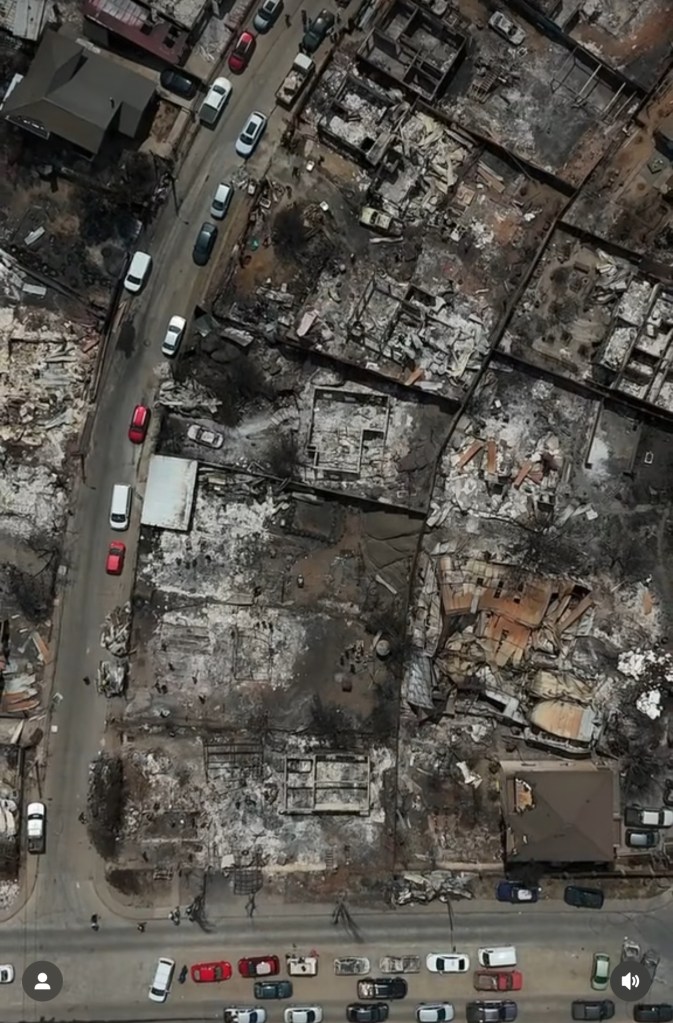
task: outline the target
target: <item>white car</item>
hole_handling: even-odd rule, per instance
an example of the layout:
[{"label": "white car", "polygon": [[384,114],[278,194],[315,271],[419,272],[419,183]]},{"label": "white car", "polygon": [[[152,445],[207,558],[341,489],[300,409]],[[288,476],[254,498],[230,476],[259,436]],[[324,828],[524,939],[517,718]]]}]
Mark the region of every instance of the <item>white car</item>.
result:
[{"label": "white car", "polygon": [[199,113],[199,117],[202,122],[211,127],[215,125],[218,120],[232,93],[232,84],[226,77],[220,77],[215,79],[202,103]]},{"label": "white car", "polygon": [[215,449],[221,448],[224,440],[223,435],[207,428],[196,425],[193,425],[188,428],[187,435],[188,439],[194,443]]},{"label": "white car", "polygon": [[150,255],[141,251],[135,251],[124,280],[124,286],[126,290],[132,293],[138,293],[144,285],[151,269],[152,260]]},{"label": "white car", "polygon": [[14,981],[15,973],[13,965],[9,964],[0,965],[0,984],[6,984]]},{"label": "white car", "polygon": [[468,955],[455,953],[446,954],[440,953],[430,953],[426,958],[426,967],[430,972],[439,973],[464,973],[469,971],[470,967],[470,959]]},{"label": "white car", "polygon": [[514,46],[518,46],[525,41],[526,35],[522,29],[501,12],[495,12],[489,20],[489,26]]},{"label": "white car", "polygon": [[182,317],[178,316],[173,316],[170,320],[161,348],[162,354],[167,357],[172,357],[176,355],[178,351],[182,341],[186,324],[186,320]]},{"label": "white car", "polygon": [[227,1023],[266,1023],[267,1013],[265,1009],[261,1007],[229,1007],[224,1009],[224,1018]]},{"label": "white car", "polygon": [[283,7],[283,0],[264,0],[257,12],[254,18],[253,23],[254,28],[259,32],[264,33],[273,25],[277,18]]},{"label": "white car", "polygon": [[321,1006],[313,1005],[315,1006],[293,1006],[289,1007],[284,1010],[284,1023],[322,1023],[323,1017],[323,1010]]},{"label": "white car", "polygon": [[217,188],[211,203],[210,213],[214,220],[223,220],[227,213],[233,197],[234,189],[230,184],[224,183],[220,183]]},{"label": "white car", "polygon": [[157,962],[148,995],[150,1000],[161,1003],[165,1002],[168,996],[170,989],[175,967],[175,961],[166,957],[160,957]]},{"label": "white car", "polygon": [[257,110],[252,112],[236,142],[235,147],[237,154],[245,158],[251,156],[255,149],[265,129],[267,121],[267,116]]},{"label": "white car", "polygon": [[421,1003],[416,1010],[416,1018],[419,1023],[448,1023],[454,1019],[455,1013],[452,1003]]}]

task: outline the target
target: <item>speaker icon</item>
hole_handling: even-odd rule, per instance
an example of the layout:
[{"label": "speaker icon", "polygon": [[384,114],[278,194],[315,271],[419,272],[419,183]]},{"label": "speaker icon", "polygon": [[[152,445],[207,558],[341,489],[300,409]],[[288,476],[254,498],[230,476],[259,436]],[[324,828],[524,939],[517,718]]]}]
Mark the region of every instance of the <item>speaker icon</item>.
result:
[{"label": "speaker icon", "polygon": [[627,990],[636,989],[640,986],[640,982],[638,974],[633,974],[629,972],[622,977],[621,983],[623,987],[627,988]]}]

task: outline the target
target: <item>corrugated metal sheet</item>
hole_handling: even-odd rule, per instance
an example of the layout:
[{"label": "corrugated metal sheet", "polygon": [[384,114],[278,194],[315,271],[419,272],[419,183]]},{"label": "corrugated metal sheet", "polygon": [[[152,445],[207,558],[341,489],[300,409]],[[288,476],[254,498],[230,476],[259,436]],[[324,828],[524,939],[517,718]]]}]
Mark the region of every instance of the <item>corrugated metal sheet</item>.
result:
[{"label": "corrugated metal sheet", "polygon": [[150,461],[149,471],[142,511],[141,524],[178,531],[188,531],[195,492],[198,464],[196,460],[154,455]]}]

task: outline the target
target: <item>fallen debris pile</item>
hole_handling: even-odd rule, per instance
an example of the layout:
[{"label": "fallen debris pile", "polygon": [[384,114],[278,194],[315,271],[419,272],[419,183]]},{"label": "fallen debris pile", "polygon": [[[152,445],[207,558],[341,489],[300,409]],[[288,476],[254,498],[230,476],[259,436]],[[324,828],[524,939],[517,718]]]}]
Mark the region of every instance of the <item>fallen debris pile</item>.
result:
[{"label": "fallen debris pile", "polygon": [[132,604],[128,602],[122,606],[114,608],[103,624],[101,636],[101,646],[117,657],[123,657],[128,656],[131,631]]},{"label": "fallen debris pile", "polygon": [[115,663],[108,661],[101,661],[97,672],[96,683],[98,693],[109,698],[123,695],[125,691],[128,672],[128,663],[126,658]]},{"label": "fallen debris pile", "polygon": [[475,876],[465,873],[454,873],[438,870],[425,874],[407,874],[394,878],[391,885],[390,898],[393,905],[398,906],[407,905],[411,903],[426,904],[436,900],[446,903],[453,899],[473,899],[472,883]]}]

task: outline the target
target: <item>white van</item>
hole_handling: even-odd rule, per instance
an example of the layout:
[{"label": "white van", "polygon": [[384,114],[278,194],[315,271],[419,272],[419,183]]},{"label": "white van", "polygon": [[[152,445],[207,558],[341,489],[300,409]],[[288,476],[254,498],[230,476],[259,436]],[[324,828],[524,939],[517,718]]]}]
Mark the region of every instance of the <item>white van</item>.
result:
[{"label": "white van", "polygon": [[109,523],[112,529],[120,531],[128,530],[132,499],[132,489],[129,485],[117,484],[113,486]]},{"label": "white van", "polygon": [[149,992],[149,999],[155,1002],[164,1002],[168,996],[175,967],[175,961],[168,958],[160,957],[156,966],[152,983]]},{"label": "white van", "polygon": [[513,967],[517,965],[516,950],[514,946],[497,946],[495,947],[478,949],[478,960],[480,965],[489,969],[495,969],[509,967]]}]

